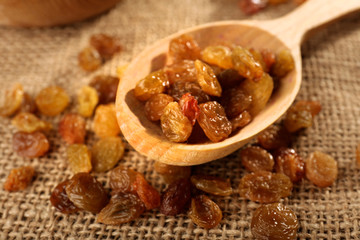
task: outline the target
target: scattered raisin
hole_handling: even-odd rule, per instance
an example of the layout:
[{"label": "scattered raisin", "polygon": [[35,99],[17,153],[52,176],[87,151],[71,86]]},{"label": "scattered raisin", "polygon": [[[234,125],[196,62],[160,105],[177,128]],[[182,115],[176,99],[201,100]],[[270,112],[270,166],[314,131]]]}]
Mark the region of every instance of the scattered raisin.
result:
[{"label": "scattered raisin", "polygon": [[137,99],[141,101],[146,101],[153,95],[165,92],[166,87],[169,85],[168,79],[166,73],[162,70],[158,70],[158,71],[151,73],[141,80],[137,82],[136,86],[134,90],[134,94]]},{"label": "scattered raisin", "polygon": [[43,156],[48,151],[50,146],[49,142],[44,134],[40,132],[27,133],[25,132],[18,132],[13,135],[13,149],[19,156],[23,157],[27,157],[31,158]]},{"label": "scattered raisin", "polygon": [[197,189],[199,189],[207,193],[220,196],[228,196],[232,194],[232,190],[231,186],[230,181],[229,179],[223,179],[218,177],[207,175],[195,175],[191,176],[191,181]]},{"label": "scattered raisin", "polygon": [[78,208],[71,202],[66,193],[65,189],[69,181],[70,180],[65,180],[57,185],[52,192],[50,197],[50,201],[53,206],[59,211],[65,214],[70,214],[79,211],[79,208]]},{"label": "scattered raisin", "polygon": [[20,131],[26,132],[27,133],[31,133],[37,131],[44,131],[46,132],[52,129],[52,124],[45,121],[41,120],[34,115],[34,114],[27,112],[23,112],[18,114],[13,118],[11,122],[13,126],[14,126]]},{"label": "scattered raisin", "polygon": [[251,172],[266,171],[272,171],[274,166],[274,159],[272,155],[269,152],[262,148],[257,146],[251,146],[241,150],[240,155],[242,164],[247,170]]},{"label": "scattered raisin", "polygon": [[210,97],[203,91],[199,85],[199,84],[192,82],[176,82],[170,86],[168,93],[171,96],[177,101],[179,101],[184,94],[189,93],[199,102],[197,103],[204,103],[210,101]]},{"label": "scattered raisin", "polygon": [[232,132],[233,132],[239,128],[242,128],[251,122],[252,119],[251,116],[248,111],[244,111],[234,118],[230,120],[232,127]]},{"label": "scattered raisin", "polygon": [[292,56],[289,50],[283,50],[276,54],[276,58],[275,62],[272,67],[271,74],[275,77],[279,79],[284,77],[295,68],[295,64]]},{"label": "scattered raisin", "polygon": [[239,186],[239,190],[240,196],[253,201],[263,203],[267,203],[276,202],[283,198],[290,196],[292,189],[293,185],[290,179],[286,175],[278,173],[274,173],[263,171],[259,171],[257,172],[245,175],[241,180]]},{"label": "scattered raisin", "polygon": [[209,46],[207,47],[201,52],[202,56],[202,60],[208,63],[208,64],[212,64],[224,69],[229,69],[233,67],[231,55],[231,49],[226,46],[218,45],[216,46]]},{"label": "scattered raisin", "polygon": [[293,240],[297,239],[297,232],[299,225],[296,215],[292,210],[280,203],[273,203],[260,206],[254,213],[252,217],[251,226],[251,230],[253,237],[257,239],[286,240]]},{"label": "scattered raisin", "polygon": [[99,68],[102,64],[102,59],[100,55],[96,49],[92,47],[86,47],[79,53],[78,58],[78,65],[84,70],[90,72],[94,71]]},{"label": "scattered raisin", "polygon": [[199,60],[195,60],[195,65],[196,71],[197,81],[203,91],[208,94],[212,96],[216,96],[220,97],[222,92],[221,86],[216,77],[211,67]]},{"label": "scattered raisin", "polygon": [[182,35],[178,37],[171,40],[169,44],[169,55],[172,60],[174,63],[179,62],[186,59],[193,60],[199,59],[200,57],[200,48],[197,43],[193,38],[192,36],[188,35]]},{"label": "scattered raisin", "polygon": [[78,93],[77,97],[78,105],[78,113],[83,117],[91,117],[93,114],[94,110],[97,105],[99,101],[98,93],[97,92],[93,87],[87,86],[83,86]]},{"label": "scattered raisin", "polygon": [[112,76],[108,75],[98,75],[93,78],[89,84],[89,86],[93,87],[97,92],[100,104],[105,104],[115,102],[119,82],[119,78],[117,77]]},{"label": "scattered raisin", "polygon": [[139,174],[139,173],[131,169],[123,167],[124,166],[119,166],[111,170],[110,175],[110,179],[109,184],[111,189],[112,189],[119,192],[130,192],[134,193],[137,191],[134,187],[134,183],[136,179],[136,175]]},{"label": "scattered raisin", "polygon": [[199,195],[192,199],[189,214],[189,216],[193,222],[197,225],[206,229],[208,229],[215,228],[220,222],[222,218],[222,212],[218,205],[205,195]]},{"label": "scattered raisin", "polygon": [[98,141],[93,145],[91,150],[92,156],[91,158],[93,170],[96,172],[105,172],[113,168],[124,155],[125,147],[120,137],[108,137],[102,139]]},{"label": "scattered raisin", "polygon": [[276,151],[275,156],[275,168],[276,172],[281,173],[282,173],[288,176],[293,183],[299,182],[304,176],[305,174],[305,169],[304,167],[305,163],[301,156],[296,153],[294,149],[286,148],[281,148]]},{"label": "scattered raisin", "polygon": [[115,38],[108,35],[107,34],[99,33],[100,34],[95,34],[91,36],[90,41],[90,45],[95,48],[102,58],[106,60],[111,59],[113,55],[121,50],[121,47]]},{"label": "scattered raisin", "polygon": [[314,117],[320,113],[322,107],[320,103],[320,102],[317,101],[301,100],[294,104],[294,107],[298,110],[303,110],[308,111],[311,113],[312,117]]},{"label": "scattered raisin", "polygon": [[158,191],[148,183],[142,174],[137,174],[135,179],[134,186],[139,197],[144,204],[147,210],[150,210],[156,208],[160,206],[160,195]]},{"label": "scattered raisin", "polygon": [[70,101],[70,99],[66,92],[60,87],[56,86],[53,86],[42,89],[36,97],[35,100],[37,107],[41,113],[47,116],[55,116],[63,112],[68,105]]},{"label": "scattered raisin", "polygon": [[36,104],[34,100],[28,93],[24,92],[23,99],[20,108],[20,112],[22,112],[27,113],[25,112],[31,113],[35,113],[37,109]]},{"label": "scattered raisin", "polygon": [[20,83],[16,83],[11,90],[6,90],[2,106],[0,106],[0,116],[8,117],[11,116],[17,112],[20,108],[23,101],[24,92],[23,87]]},{"label": "scattered raisin", "polygon": [[231,88],[226,90],[221,98],[220,102],[223,107],[224,107],[227,117],[231,119],[237,116],[249,108],[252,102],[252,96],[248,94],[240,87],[234,87],[236,88]]},{"label": "scattered raisin", "polygon": [[65,142],[69,144],[80,143],[84,143],[85,139],[86,131],[86,124],[84,119],[80,115],[73,113],[69,113],[65,115],[64,115],[60,122],[59,121],[58,131],[60,135]]},{"label": "scattered raisin", "polygon": [[310,156],[306,159],[305,166],[305,172],[306,176],[311,182],[317,186],[322,188],[330,186],[334,183],[337,178],[338,172],[338,168],[336,160],[331,156],[326,154],[319,151],[315,151],[309,155]]},{"label": "scattered raisin", "polygon": [[182,82],[193,82],[197,81],[195,65],[193,60],[182,60],[184,61],[177,62],[168,66],[167,65],[164,69],[168,77],[170,84],[181,81]]},{"label": "scattered raisin", "polygon": [[273,150],[277,149],[281,147],[287,147],[290,145],[291,141],[291,136],[290,134],[284,127],[276,125],[272,125],[266,129],[258,135],[257,140],[260,145],[264,148],[268,150]]},{"label": "scattered raisin", "polygon": [[65,188],[67,195],[71,202],[73,202],[75,206],[81,209],[95,213],[99,213],[101,209],[105,207],[109,201],[108,196],[106,192],[101,183],[100,183],[92,176],[88,173],[77,173],[71,178]]},{"label": "scattered raisin", "polygon": [[35,174],[35,169],[31,166],[24,166],[22,167],[16,168],[11,170],[4,184],[4,189],[11,192],[13,191],[17,191],[26,189],[30,184]]},{"label": "scattered raisin", "polygon": [[193,125],[194,125],[199,114],[200,109],[199,109],[197,100],[189,93],[185,93],[181,98],[179,102],[179,105],[184,115],[189,119],[192,124]]},{"label": "scattered raisin", "polygon": [[115,110],[115,105],[113,104],[108,104],[106,105],[99,105],[96,109],[93,124],[93,130],[98,137],[103,138],[112,136],[116,136],[120,133],[120,129],[117,120]]},{"label": "scattered raisin", "polygon": [[294,106],[292,106],[287,112],[285,117],[283,121],[284,123],[285,128],[291,133],[295,132],[303,128],[311,127],[312,126],[313,118],[311,112],[310,112],[306,110],[300,110],[298,109]]},{"label": "scattered raisin", "polygon": [[174,101],[173,97],[170,97],[172,96],[165,94],[161,93],[159,94],[154,95],[146,102],[144,110],[146,117],[151,121],[159,121],[164,111],[164,109],[169,103]]},{"label": "scattered raisin", "polygon": [[239,3],[239,7],[242,11],[244,13],[248,15],[250,15],[254,14],[258,12],[262,9],[266,7],[267,3],[267,0],[240,0]]},{"label": "scattered raisin", "polygon": [[170,165],[160,162],[156,161],[153,166],[156,172],[162,175],[163,178],[165,182],[169,184],[179,179],[186,178],[184,179],[190,178],[191,171],[191,167],[185,166],[180,166]]},{"label": "scattered raisin", "polygon": [[86,172],[90,172],[92,168],[91,161],[91,153],[87,146],[83,144],[72,144],[67,147],[67,154],[68,164],[70,168],[73,173]]},{"label": "scattered raisin", "polygon": [[263,73],[263,70],[259,62],[255,61],[252,54],[246,49],[242,47],[238,46],[233,49],[231,57],[232,57],[232,62],[235,70],[237,70],[240,75],[248,79],[252,80],[256,80],[262,77]]}]

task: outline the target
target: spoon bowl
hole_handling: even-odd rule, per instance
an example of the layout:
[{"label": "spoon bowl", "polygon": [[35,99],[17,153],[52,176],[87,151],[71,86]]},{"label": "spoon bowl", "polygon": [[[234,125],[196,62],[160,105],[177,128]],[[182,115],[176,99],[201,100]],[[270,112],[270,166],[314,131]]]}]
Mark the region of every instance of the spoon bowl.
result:
[{"label": "spoon bowl", "polygon": [[[123,134],[129,143],[140,153],[145,155],[151,159],[174,165],[195,165],[200,164],[224,157],[243,146],[263,130],[272,124],[283,115],[293,102],[299,90],[301,82],[301,61],[300,46],[304,35],[308,30],[321,25],[331,20],[360,8],[360,0],[350,0],[344,7],[342,0],[333,0],[324,8],[318,9],[316,17],[304,22],[300,21],[304,14],[312,11],[323,4],[324,0],[311,0],[290,14],[282,18],[268,21],[225,21],[206,24],[190,28],[179,32],[158,41],[139,54],[129,65],[122,78],[119,85],[116,102],[116,109],[118,121]],[[199,144],[173,143],[165,138],[158,123],[151,122],[145,116],[142,103],[134,97],[133,90],[138,80],[142,79],[151,72],[166,64],[166,55],[170,41],[183,34],[191,35],[198,43],[202,49],[210,45],[220,44],[225,42],[256,49],[267,49],[275,53],[286,48],[290,51],[295,61],[295,69],[280,81],[279,87],[269,101],[265,109],[258,113],[248,125],[235,134],[220,142],[214,143],[210,142]]]}]

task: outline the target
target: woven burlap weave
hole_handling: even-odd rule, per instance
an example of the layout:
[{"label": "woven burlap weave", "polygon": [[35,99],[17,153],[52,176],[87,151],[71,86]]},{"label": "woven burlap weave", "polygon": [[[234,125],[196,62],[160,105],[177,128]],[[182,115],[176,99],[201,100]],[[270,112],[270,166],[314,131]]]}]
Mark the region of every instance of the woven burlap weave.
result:
[{"label": "woven burlap weave", "polygon": [[[80,86],[87,84],[94,74],[103,73],[115,74],[117,66],[123,65],[130,61],[133,56],[158,39],[184,28],[211,21],[246,18],[237,7],[237,0],[136,0],[123,0],[112,10],[94,19],[64,27],[24,29],[4,27],[0,27],[0,96],[15,82],[22,83],[26,91],[34,96],[42,88],[51,85],[58,85],[66,89],[74,102],[76,91]],[[305,158],[311,151],[318,150],[331,154],[337,161],[339,168],[338,180],[330,187],[322,189],[316,187],[306,180],[295,186],[293,194],[282,202],[296,212],[300,225],[298,235],[299,239],[360,239],[360,170],[356,169],[355,156],[355,149],[360,140],[360,122],[357,118],[360,114],[360,15],[356,14],[345,18],[317,32],[303,44],[302,50],[303,60],[303,80],[298,99],[308,99],[320,101],[323,107],[313,126],[299,134],[292,146]],[[0,118],[0,239],[247,239],[251,238],[250,224],[252,213],[260,205],[240,198],[236,192],[230,197],[213,197],[223,211],[223,219],[217,229],[205,230],[194,225],[185,213],[174,217],[166,217],[156,210],[145,213],[138,220],[119,226],[108,226],[96,223],[94,214],[84,211],[70,215],[65,215],[54,210],[49,201],[50,192],[60,182],[73,175],[67,168],[65,151],[66,147],[55,130],[50,136],[51,152],[44,157],[29,160],[18,156],[12,150],[12,135],[16,130],[10,123],[10,119]],[[92,74],[85,73],[77,65],[77,53],[87,44],[90,34],[102,32],[118,36],[124,48],[122,52],[96,72]],[[245,172],[241,166],[237,151],[228,157],[194,168],[194,172],[212,174],[231,179],[232,185],[236,189],[240,179]],[[24,165],[33,165],[38,173],[35,181],[26,190],[12,193],[5,192],[2,186],[11,169]],[[127,145],[127,150],[121,164],[134,168],[143,173],[153,186],[160,190],[164,189],[165,185],[160,176],[152,170],[152,162],[139,154]],[[264,11],[253,17],[257,19],[266,19],[280,16],[294,8],[290,3]],[[108,174],[95,174],[98,180],[102,182],[108,187]],[[45,119],[57,126],[59,117]],[[91,145],[95,138],[90,132],[86,142]],[[73,104],[67,111],[75,110]],[[91,122],[87,124],[90,130]]]}]

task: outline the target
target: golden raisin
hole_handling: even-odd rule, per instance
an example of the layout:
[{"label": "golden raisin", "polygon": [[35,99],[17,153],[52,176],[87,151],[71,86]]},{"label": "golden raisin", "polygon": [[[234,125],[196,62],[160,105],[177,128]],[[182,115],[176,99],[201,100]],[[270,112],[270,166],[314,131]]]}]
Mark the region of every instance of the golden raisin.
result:
[{"label": "golden raisin", "polygon": [[184,115],[189,119],[192,124],[193,125],[194,125],[199,114],[200,109],[199,109],[197,100],[189,93],[185,93],[181,98],[179,102],[179,105]]},{"label": "golden raisin", "polygon": [[155,171],[160,174],[161,174],[165,182],[169,184],[179,179],[185,178],[186,179],[190,177],[191,171],[191,167],[185,166],[180,166],[170,165],[160,162],[156,161],[153,166]]},{"label": "golden raisin", "polygon": [[197,81],[203,91],[208,94],[213,96],[217,96],[220,97],[222,92],[222,90],[220,84],[217,79],[211,67],[199,60],[195,60],[195,65],[196,71]]},{"label": "golden raisin", "polygon": [[193,82],[197,81],[195,65],[193,60],[182,60],[184,61],[177,62],[165,67],[164,70],[166,73],[168,77],[170,84],[181,81],[182,82]]},{"label": "golden raisin", "polygon": [[90,45],[95,48],[102,58],[106,60],[110,59],[113,55],[121,50],[121,47],[117,40],[113,37],[106,34],[100,33],[91,36],[90,41]]},{"label": "golden raisin", "polygon": [[124,155],[125,147],[120,137],[108,137],[100,140],[96,142],[93,146],[91,150],[92,156],[91,161],[92,159],[92,167],[95,172],[105,172],[113,168]]},{"label": "golden raisin", "polygon": [[86,125],[85,121],[80,115],[73,113],[69,113],[65,115],[64,115],[60,122],[59,121],[58,131],[60,135],[65,142],[69,144],[80,143],[84,143],[85,139],[86,131]]},{"label": "golden raisin", "polygon": [[135,179],[134,186],[139,197],[144,204],[147,210],[150,210],[156,208],[160,206],[160,195],[158,191],[148,183],[142,174],[137,174]]},{"label": "golden raisin", "polygon": [[294,149],[286,148],[281,148],[275,152],[275,168],[276,172],[281,173],[282,173],[288,176],[293,183],[299,182],[304,176],[305,174],[305,169],[304,167],[305,163],[301,156],[296,153]]},{"label": "golden raisin", "polygon": [[264,148],[268,150],[273,150],[277,149],[281,147],[287,147],[290,145],[291,141],[291,136],[290,134],[284,127],[276,125],[272,125],[266,129],[258,135],[257,140],[260,145]]},{"label": "golden raisin", "polygon": [[66,214],[70,214],[79,211],[79,208],[78,208],[71,202],[66,193],[65,189],[69,181],[70,180],[65,180],[57,185],[51,194],[50,199],[51,204],[59,211]]},{"label": "golden raisin", "polygon": [[23,87],[20,83],[16,83],[11,90],[6,90],[2,106],[0,106],[0,116],[8,117],[11,116],[17,112],[20,108],[23,101],[24,92]]},{"label": "golden raisin", "polygon": [[25,92],[24,91],[23,100],[20,107],[20,112],[22,112],[35,113],[37,109],[34,99],[27,93]]},{"label": "golden raisin", "polygon": [[39,132],[28,133],[24,132],[18,132],[13,135],[13,149],[19,156],[23,157],[27,157],[31,158],[38,157],[45,155],[48,150],[49,150],[50,146],[49,142],[45,135],[43,133]]},{"label": "golden raisin", "polygon": [[98,137],[103,138],[112,136],[116,136],[120,133],[120,129],[116,118],[115,108],[115,104],[109,104],[105,105],[99,105],[96,109],[93,124],[93,130]]},{"label": "golden raisin", "polygon": [[223,179],[218,177],[207,175],[195,175],[191,176],[191,181],[196,188],[201,190],[207,193],[220,196],[228,196],[232,194],[232,190],[231,186],[230,181],[229,179]]},{"label": "golden raisin", "polygon": [[256,61],[251,53],[246,49],[242,47],[238,46],[233,49],[231,57],[232,57],[233,68],[238,71],[239,74],[244,77],[250,80],[256,80],[262,77],[263,73],[263,70],[259,62]]},{"label": "golden raisin", "polygon": [[6,180],[4,184],[4,189],[11,192],[13,191],[17,191],[26,189],[30,184],[35,174],[35,169],[31,166],[24,166],[18,168],[12,169]]},{"label": "golden raisin", "polygon": [[56,86],[52,86],[43,89],[40,91],[35,100],[37,107],[41,113],[47,116],[55,116],[63,112],[68,105],[70,101],[70,99],[66,92],[60,87]]},{"label": "golden raisin", "polygon": [[23,112],[18,114],[13,118],[11,122],[13,126],[14,126],[20,131],[31,133],[37,131],[44,131],[46,132],[52,129],[52,124],[45,121],[41,120],[34,115],[34,114],[27,112]]},{"label": "golden raisin", "polygon": [[201,88],[198,83],[192,82],[176,82],[170,86],[168,93],[171,96],[177,101],[179,101],[184,94],[189,93],[199,102],[197,103],[204,103],[210,101],[210,96],[205,93]]},{"label": "golden raisin", "polygon": [[169,103],[174,101],[174,100],[171,96],[166,94],[161,93],[159,94],[154,95],[146,102],[144,110],[146,117],[151,121],[156,121],[160,120],[161,116],[163,113],[165,108]]},{"label": "golden raisin", "polygon": [[291,133],[295,132],[303,128],[311,127],[312,126],[313,118],[311,112],[304,110],[299,110],[294,107],[291,107],[287,112],[283,122],[286,129]]},{"label": "golden raisin", "polygon": [[119,78],[117,77],[112,76],[108,75],[98,75],[93,78],[89,84],[89,86],[94,88],[97,92],[100,105],[101,104],[105,104],[114,102],[116,97],[119,82]]},{"label": "golden raisin", "polygon": [[205,195],[199,195],[192,199],[189,214],[189,216],[194,223],[199,226],[203,228],[208,229],[215,228],[220,222],[222,218],[222,212],[218,205]]},{"label": "golden raisin", "polygon": [[316,101],[304,100],[300,100],[294,104],[294,107],[298,110],[302,110],[309,111],[313,117],[314,117],[320,113],[322,107],[320,103],[321,102]]},{"label": "golden raisin", "polygon": [[96,49],[92,47],[86,47],[79,53],[78,58],[78,64],[83,70],[91,72],[94,71],[99,68],[102,64],[102,59],[100,55]]},{"label": "golden raisin", "polygon": [[305,165],[305,172],[306,176],[311,182],[317,186],[322,188],[330,186],[334,183],[337,178],[338,172],[338,168],[336,160],[328,154],[323,153],[319,151],[314,151],[316,152],[312,152],[306,160]]},{"label": "golden raisin", "polygon": [[94,110],[98,103],[99,99],[97,91],[92,87],[88,86],[83,86],[78,93],[77,97],[78,105],[77,112],[83,117],[91,117],[93,114]]},{"label": "golden raisin", "polygon": [[292,56],[289,50],[283,50],[276,54],[276,59],[274,65],[273,63],[271,74],[275,77],[279,79],[284,77],[295,68],[295,64]]},{"label": "golden raisin", "polygon": [[134,188],[134,183],[136,179],[136,175],[139,174],[139,173],[131,169],[127,168],[123,166],[119,166],[111,170],[110,175],[110,180],[109,182],[110,188],[118,192],[130,192],[135,193],[136,191],[135,186]]},{"label": "golden raisin", "polygon": [[274,159],[272,155],[264,149],[260,147],[256,146],[251,146],[241,150],[240,155],[242,163],[242,164],[247,170],[251,172],[264,171],[272,171],[274,166]]},{"label": "golden raisin", "polygon": [[143,79],[137,82],[137,83],[134,90],[134,94],[137,99],[141,101],[146,101],[153,95],[165,92],[166,88],[169,84],[166,73],[162,70],[158,70],[158,71],[152,73],[148,75]]},{"label": "golden raisin", "polygon": [[67,147],[67,154],[68,164],[70,168],[73,173],[86,172],[90,172],[92,168],[91,161],[91,153],[85,144],[72,144]]},{"label": "golden raisin", "polygon": [[231,55],[231,49],[225,46],[219,45],[216,46],[209,46],[207,47],[201,52],[202,56],[202,60],[208,63],[208,64],[212,64],[224,69],[234,68],[233,67]]},{"label": "golden raisin", "polygon": [[230,120],[232,127],[232,132],[238,129],[238,128],[242,128],[251,122],[252,119],[251,116],[248,111],[244,111],[234,118]]},{"label": "golden raisin", "polygon": [[200,48],[197,43],[193,38],[192,36],[188,35],[182,35],[178,37],[171,40],[169,44],[169,55],[172,60],[174,63],[179,62],[186,59],[193,60],[200,59]]}]

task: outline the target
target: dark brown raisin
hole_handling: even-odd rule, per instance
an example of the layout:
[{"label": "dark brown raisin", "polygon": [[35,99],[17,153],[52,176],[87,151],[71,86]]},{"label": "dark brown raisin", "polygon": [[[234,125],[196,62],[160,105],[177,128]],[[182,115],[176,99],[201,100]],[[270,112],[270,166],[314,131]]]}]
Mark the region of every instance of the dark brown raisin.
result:
[{"label": "dark brown raisin", "polygon": [[17,168],[11,170],[4,184],[4,189],[11,192],[13,191],[17,191],[26,189],[30,184],[32,181],[35,174],[35,169],[31,166],[25,166]]},{"label": "dark brown raisin", "polygon": [[66,193],[65,189],[69,181],[70,180],[65,180],[57,185],[52,192],[50,197],[50,201],[52,205],[53,206],[59,211],[66,214],[70,214],[79,211],[79,208],[78,208],[71,202]]},{"label": "dark brown raisin", "polygon": [[176,82],[170,86],[169,92],[168,92],[170,96],[171,96],[177,101],[179,101],[184,94],[189,93],[199,102],[197,103],[204,103],[210,101],[210,96],[205,93],[197,83],[191,82]]},{"label": "dark brown raisin", "polygon": [[245,78],[240,75],[239,74],[236,70],[232,69],[226,69],[218,74],[217,77],[218,80],[220,84],[223,89],[230,89],[230,88],[238,86]]},{"label": "dark brown raisin", "polygon": [[36,106],[35,101],[28,93],[24,92],[23,99],[23,100],[20,107],[20,112],[27,113],[35,113],[37,111],[37,107]]},{"label": "dark brown raisin", "polygon": [[13,135],[13,149],[19,156],[23,157],[27,157],[31,158],[43,156],[49,150],[50,146],[49,142],[45,135],[43,133],[39,132],[28,133],[22,132],[18,132]]},{"label": "dark brown raisin", "polygon": [[64,115],[60,122],[59,121],[58,131],[60,135],[65,142],[69,144],[80,143],[84,143],[85,139],[86,131],[86,124],[84,119],[80,115],[73,113],[69,113],[65,115]]},{"label": "dark brown raisin", "polygon": [[208,229],[215,228],[220,222],[222,218],[222,212],[218,205],[205,195],[199,195],[192,199],[191,203],[191,207],[189,212],[189,216],[194,223],[199,226],[203,228]]},{"label": "dark brown raisin", "polygon": [[268,150],[273,150],[277,149],[281,147],[287,147],[290,145],[291,141],[291,136],[289,132],[283,127],[276,125],[272,125],[266,129],[258,135],[257,140],[260,145],[264,148]]},{"label": "dark brown raisin", "polygon": [[223,179],[218,177],[207,175],[195,175],[191,176],[191,181],[194,185],[197,188],[207,193],[220,196],[228,196],[232,194],[232,190],[231,186],[230,181],[229,179]]},{"label": "dark brown raisin", "polygon": [[242,164],[247,170],[251,172],[264,171],[272,171],[274,166],[274,159],[272,155],[264,149],[260,147],[256,146],[251,146],[241,150],[240,155],[242,163]]},{"label": "dark brown raisin", "polygon": [[93,78],[89,84],[89,86],[93,87],[97,91],[99,99],[99,103],[101,104],[105,104],[114,102],[116,97],[118,85],[119,83],[119,78],[117,77],[112,76],[108,75],[98,75]]},{"label": "dark brown raisin", "polygon": [[251,122],[252,118],[248,111],[243,111],[243,112],[239,114],[239,115],[232,119],[230,121],[232,125],[232,132],[240,128],[242,128]]},{"label": "dark brown raisin", "polygon": [[188,35],[182,35],[178,37],[171,40],[169,44],[169,55],[172,60],[174,63],[179,62],[186,59],[193,60],[200,59],[200,48],[197,43],[193,38],[192,36]]},{"label": "dark brown raisin", "polygon": [[286,148],[281,148],[275,152],[275,168],[276,172],[281,173],[282,173],[288,176],[293,183],[299,182],[304,176],[305,174],[304,161],[301,157],[301,156],[296,153],[294,149]]},{"label": "dark brown raisin", "polygon": [[250,106],[252,102],[252,96],[248,94],[240,87],[234,87],[236,88],[231,88],[226,90],[220,100],[221,105],[224,107],[227,117],[231,119],[232,118],[236,117],[244,111],[248,109]]},{"label": "dark brown raisin", "polygon": [[199,114],[200,109],[199,108],[197,100],[189,93],[187,93],[183,95],[179,102],[179,105],[184,115],[189,119],[192,124],[193,125],[194,125]]},{"label": "dark brown raisin", "polygon": [[147,210],[150,210],[156,208],[160,206],[160,195],[158,191],[148,183],[142,174],[137,174],[135,179],[134,186],[139,197],[144,204]]},{"label": "dark brown raisin", "polygon": [[189,178],[191,173],[191,167],[185,166],[178,166],[170,165],[160,162],[156,161],[154,164],[154,167],[155,171],[162,175],[163,178],[165,182],[169,184],[179,179],[185,178]]},{"label": "dark brown raisin", "polygon": [[146,103],[144,108],[145,114],[148,119],[152,121],[156,121],[160,120],[162,113],[163,115],[164,109],[169,103],[174,101],[174,100],[171,96],[166,94],[161,93],[159,94],[153,95]]},{"label": "dark brown raisin", "polygon": [[113,37],[106,34],[100,33],[91,36],[90,41],[89,41],[91,46],[95,48],[102,58],[107,60],[108,59],[112,58],[113,55],[121,50],[121,47],[117,40]]}]

